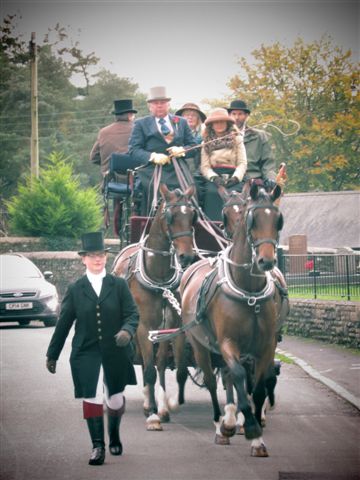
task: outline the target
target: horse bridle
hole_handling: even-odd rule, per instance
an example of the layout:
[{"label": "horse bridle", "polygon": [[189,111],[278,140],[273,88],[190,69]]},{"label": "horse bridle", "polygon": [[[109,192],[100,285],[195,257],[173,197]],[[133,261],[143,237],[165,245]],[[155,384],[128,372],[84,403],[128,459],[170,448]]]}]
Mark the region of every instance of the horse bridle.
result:
[{"label": "horse bridle", "polygon": [[243,199],[238,199],[238,198],[235,200],[230,198],[224,205],[222,211],[222,218],[224,230],[223,231],[223,235],[226,240],[230,240],[231,242],[233,235],[233,233],[229,233],[227,230],[227,224],[228,220],[224,210],[227,208],[236,206],[243,207],[246,203],[247,202]]},{"label": "horse bridle", "polygon": [[[276,250],[279,242],[279,233],[283,226],[283,216],[278,207],[274,205],[270,205],[254,204],[248,208],[245,219],[246,227],[246,231],[248,242],[254,251],[260,244],[268,243],[273,244]],[[265,238],[254,241],[252,237],[251,233],[254,223],[254,211],[258,209],[266,209],[273,210],[279,213],[278,223],[277,228],[277,236],[276,240],[269,238]]]},{"label": "horse bridle", "polygon": [[167,227],[167,233],[168,237],[171,242],[175,239],[182,237],[188,236],[193,237],[193,229],[191,230],[181,231],[176,233],[172,233],[170,228],[173,221],[173,214],[171,210],[174,207],[190,207],[193,213],[193,220],[192,222],[194,226],[197,221],[198,217],[198,213],[190,201],[179,201],[174,203],[168,204],[166,203],[164,207],[163,213],[165,216]]}]

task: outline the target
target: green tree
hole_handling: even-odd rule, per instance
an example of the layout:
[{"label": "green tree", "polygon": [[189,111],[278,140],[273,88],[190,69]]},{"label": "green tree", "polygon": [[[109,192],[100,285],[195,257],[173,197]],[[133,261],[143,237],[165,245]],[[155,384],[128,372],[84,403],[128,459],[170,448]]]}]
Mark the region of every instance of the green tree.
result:
[{"label": "green tree", "polygon": [[82,189],[78,177],[74,176],[70,161],[60,152],[53,152],[48,159],[48,164],[42,168],[39,179],[31,180],[29,175],[24,183],[19,184],[17,194],[7,201],[10,229],[11,233],[32,236],[54,237],[77,238],[84,232],[98,229],[102,222],[102,200],[95,188]]},{"label": "green tree", "polygon": [[306,44],[301,39],[297,39],[292,47],[287,48],[278,43],[268,46],[264,46],[252,52],[255,62],[251,64],[241,57],[238,62],[243,74],[232,77],[228,84],[233,93],[231,98],[244,98],[252,107],[251,124],[274,124],[286,132],[293,130],[295,126],[289,120],[299,122],[300,130],[294,136],[284,136],[277,130],[270,127],[276,150],[277,163],[285,162],[288,167],[288,190],[293,191],[305,191],[320,190],[327,191],[353,189],[359,188],[359,176],[360,119],[359,114],[360,98],[352,96],[351,84],[359,81],[359,65],[352,62],[350,52],[333,45],[330,38],[324,36],[320,41]]}]

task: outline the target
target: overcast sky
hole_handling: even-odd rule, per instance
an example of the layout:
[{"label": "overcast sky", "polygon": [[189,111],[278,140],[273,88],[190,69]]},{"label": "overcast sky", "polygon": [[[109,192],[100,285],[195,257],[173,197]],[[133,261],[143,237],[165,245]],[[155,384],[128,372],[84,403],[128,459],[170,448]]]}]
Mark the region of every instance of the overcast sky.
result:
[{"label": "overcast sky", "polygon": [[277,41],[290,47],[296,38],[301,37],[307,42],[318,40],[325,34],[329,34],[337,45],[353,51],[354,60],[359,60],[359,1],[334,0],[232,1],[148,1],[30,0],[16,1],[0,0],[1,19],[7,14],[20,13],[19,31],[27,42],[30,38],[30,33],[34,31],[39,42],[48,29],[57,23],[68,28],[74,41],[79,41],[81,49],[86,53],[94,52],[100,59],[101,66],[123,77],[128,77],[139,85],[140,90],[147,95],[150,86],[165,85],[172,100],[172,106],[177,108],[187,101],[194,101],[203,106],[205,98],[215,99],[223,97],[229,93],[226,84],[233,75],[240,72],[236,62],[237,57],[244,56],[251,62],[251,52],[262,45],[270,45]]}]

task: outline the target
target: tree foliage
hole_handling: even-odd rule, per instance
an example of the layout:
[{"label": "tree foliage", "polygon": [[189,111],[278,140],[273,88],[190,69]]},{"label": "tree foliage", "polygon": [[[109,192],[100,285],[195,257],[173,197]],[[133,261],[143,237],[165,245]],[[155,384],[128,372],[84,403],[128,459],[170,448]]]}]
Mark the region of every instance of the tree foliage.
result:
[{"label": "tree foliage", "polygon": [[[100,128],[112,122],[115,118],[111,113],[114,100],[120,98],[133,98],[140,111],[145,111],[146,105],[145,96],[138,92],[138,85],[127,78],[121,78],[105,70],[101,70],[96,75],[90,73],[99,60],[94,53],[87,54],[80,49],[77,42],[74,46],[65,28],[57,24],[54,28],[50,28],[44,38],[38,41],[37,49],[38,65],[39,156],[41,165],[52,151],[63,151],[66,156],[74,159],[73,167],[83,186],[97,186],[100,181],[99,167],[89,163],[89,155]],[[17,17],[8,15],[0,27],[0,65],[2,73],[0,80],[0,144],[0,196],[7,199],[15,192],[18,180],[22,180],[28,174],[30,166],[31,112],[30,71],[28,44],[16,32]],[[78,89],[72,82],[72,75],[82,72],[88,95],[78,96]]]},{"label": "tree foliage", "polygon": [[278,165],[283,162],[287,163],[289,176],[288,187],[289,191],[311,191],[316,190],[331,191],[353,189],[359,188],[360,171],[359,167],[360,95],[352,97],[352,86],[359,83],[359,65],[351,62],[351,51],[343,52],[341,48],[333,45],[330,38],[324,36],[320,41],[306,44],[299,38],[290,49],[278,43],[268,46],[263,45],[252,53],[256,62],[251,64],[241,57],[238,62],[242,72],[229,80],[229,86],[233,93],[232,98],[242,98],[248,101],[253,111],[248,123],[253,125],[274,124],[287,134],[295,129],[290,120],[297,121],[301,128],[295,135],[285,136],[275,129],[268,126],[268,131],[272,133]]},{"label": "tree foliage", "polygon": [[39,179],[32,179],[29,175],[24,183],[18,186],[18,191],[7,203],[10,229],[12,233],[33,236],[77,238],[84,232],[98,229],[101,225],[102,221],[101,209],[102,201],[98,192],[93,188],[82,189],[78,177],[74,176],[70,161],[61,153],[53,152],[48,159],[48,164],[42,168]]}]

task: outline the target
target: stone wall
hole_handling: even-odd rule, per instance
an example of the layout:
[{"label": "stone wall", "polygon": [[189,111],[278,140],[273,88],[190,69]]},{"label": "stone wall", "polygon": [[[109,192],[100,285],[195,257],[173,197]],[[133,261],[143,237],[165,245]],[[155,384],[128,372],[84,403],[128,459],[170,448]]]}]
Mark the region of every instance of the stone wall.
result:
[{"label": "stone wall", "polygon": [[360,348],[360,302],[312,300],[291,299],[291,312],[285,324],[285,332],[289,334],[316,339],[330,343],[335,343],[354,348]]}]

